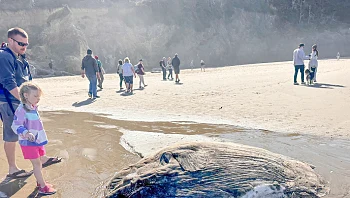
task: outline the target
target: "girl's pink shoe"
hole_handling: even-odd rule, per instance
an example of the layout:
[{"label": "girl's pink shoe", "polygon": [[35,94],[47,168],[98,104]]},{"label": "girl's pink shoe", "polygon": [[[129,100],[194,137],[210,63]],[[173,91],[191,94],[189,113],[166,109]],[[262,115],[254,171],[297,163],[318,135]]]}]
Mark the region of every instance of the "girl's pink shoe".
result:
[{"label": "girl's pink shoe", "polygon": [[39,187],[38,193],[41,195],[51,195],[56,193],[56,191],[53,187],[52,189],[52,185],[48,184],[46,184],[43,188]]},{"label": "girl's pink shoe", "polygon": [[[51,184],[46,183],[46,185],[50,186],[48,187],[53,187],[53,185]],[[40,188],[40,185],[37,181],[37,187]]]}]

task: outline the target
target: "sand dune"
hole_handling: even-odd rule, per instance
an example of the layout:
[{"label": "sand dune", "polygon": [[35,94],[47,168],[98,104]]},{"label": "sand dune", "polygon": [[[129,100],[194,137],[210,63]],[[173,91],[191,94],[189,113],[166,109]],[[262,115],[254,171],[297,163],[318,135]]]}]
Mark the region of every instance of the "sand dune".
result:
[{"label": "sand dune", "polygon": [[[350,138],[350,87],[350,66],[350,60],[323,60],[319,61],[318,82],[312,86],[293,85],[293,76],[294,68],[291,62],[279,62],[217,68],[209,68],[205,73],[197,69],[192,71],[188,70],[181,71],[180,79],[183,84],[177,85],[172,81],[161,81],[161,74],[146,73],[145,81],[149,86],[143,90],[135,90],[135,96],[123,96],[117,92],[119,88],[118,84],[119,78],[113,74],[106,75],[103,91],[99,92],[101,98],[95,101],[89,100],[87,96],[88,81],[79,76],[69,77],[60,77],[34,80],[44,88],[45,94],[41,104],[41,110],[55,110],[59,109],[88,112],[105,113],[119,119],[131,120],[164,121],[168,120],[191,121],[214,123],[224,123],[251,128],[264,129],[285,133],[291,133],[310,134],[324,136],[341,136],[345,138]],[[300,74],[297,79],[300,83]],[[136,83],[138,88],[138,77]]]}]

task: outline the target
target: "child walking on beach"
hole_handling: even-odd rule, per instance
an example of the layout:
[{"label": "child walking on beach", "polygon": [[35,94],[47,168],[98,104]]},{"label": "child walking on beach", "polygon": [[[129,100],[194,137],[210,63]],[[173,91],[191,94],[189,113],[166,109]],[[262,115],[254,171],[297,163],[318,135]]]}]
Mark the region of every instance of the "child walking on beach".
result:
[{"label": "child walking on beach", "polygon": [[21,85],[19,94],[20,94],[21,103],[15,112],[14,119],[12,124],[12,128],[15,133],[19,135],[19,142],[24,158],[30,160],[33,166],[33,170],[35,177],[37,181],[38,193],[41,195],[48,195],[55,194],[56,190],[52,186],[51,184],[46,183],[43,177],[42,170],[42,164],[41,157],[45,155],[46,151],[44,145],[48,144],[48,139],[41,120],[37,110],[37,105],[40,99],[42,92],[40,88],[36,85],[30,82],[26,82]]},{"label": "child walking on beach", "polygon": [[171,80],[173,80],[173,69],[171,61],[172,62],[171,56],[170,58],[169,56],[167,63],[167,68],[169,72],[168,77],[169,80],[171,76]]}]

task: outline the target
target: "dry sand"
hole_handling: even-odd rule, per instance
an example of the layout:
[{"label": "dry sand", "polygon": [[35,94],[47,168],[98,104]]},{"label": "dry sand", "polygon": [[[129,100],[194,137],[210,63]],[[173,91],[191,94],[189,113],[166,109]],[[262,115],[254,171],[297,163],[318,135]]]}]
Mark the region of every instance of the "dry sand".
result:
[{"label": "dry sand", "polygon": [[[319,70],[317,76],[318,83],[312,86],[293,85],[293,78],[294,68],[291,62],[280,62],[218,68],[208,68],[205,73],[197,69],[192,71],[188,70],[181,71],[180,78],[183,85],[177,85],[172,81],[161,81],[161,74],[146,73],[145,81],[149,86],[142,90],[135,90],[135,95],[129,96],[123,96],[117,92],[119,88],[119,78],[114,74],[106,74],[103,92],[99,92],[100,99],[93,101],[89,100],[87,96],[88,81],[78,76],[72,77],[60,77],[34,80],[45,90],[45,95],[41,102],[41,110],[68,110],[111,114],[114,118],[129,120],[162,121],[174,120],[183,121],[194,121],[206,123],[222,123],[257,129],[265,129],[277,132],[286,133],[313,134],[313,135],[350,138],[350,60],[319,60]],[[135,78],[136,84],[137,89],[139,79]],[[297,79],[300,83],[300,73]]]}]

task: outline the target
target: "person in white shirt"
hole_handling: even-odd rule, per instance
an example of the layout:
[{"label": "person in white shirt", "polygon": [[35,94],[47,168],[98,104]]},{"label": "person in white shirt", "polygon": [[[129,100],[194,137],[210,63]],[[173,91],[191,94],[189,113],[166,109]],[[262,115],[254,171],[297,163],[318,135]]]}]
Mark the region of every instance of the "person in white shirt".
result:
[{"label": "person in white shirt", "polygon": [[294,85],[298,85],[297,78],[298,72],[300,69],[301,77],[301,84],[305,84],[304,79],[304,71],[305,69],[304,60],[309,59],[309,56],[305,56],[305,54],[303,50],[304,48],[304,44],[302,43],[300,43],[298,48],[294,50],[293,55],[293,60],[295,69],[294,78]]},{"label": "person in white shirt", "polygon": [[133,93],[133,77],[137,78],[136,77],[135,71],[133,66],[130,62],[130,60],[127,56],[124,60],[124,63],[122,67],[123,78],[124,78],[126,85],[126,93]]},{"label": "person in white shirt", "polygon": [[312,51],[310,55],[310,59],[309,63],[308,68],[311,72],[312,78],[315,83],[316,81],[316,76],[318,65],[318,54],[319,54],[317,49],[317,45],[315,43],[312,47]]},{"label": "person in white shirt", "polygon": [[172,61],[171,57],[168,57],[167,66],[168,71],[169,71],[168,78],[169,80],[171,76],[171,80],[173,80],[173,70]]},{"label": "person in white shirt", "polygon": [[340,58],[340,53],[338,51],[337,56],[337,60],[341,59]]}]

